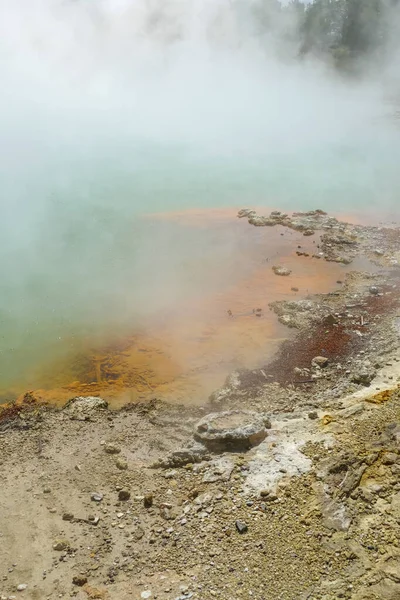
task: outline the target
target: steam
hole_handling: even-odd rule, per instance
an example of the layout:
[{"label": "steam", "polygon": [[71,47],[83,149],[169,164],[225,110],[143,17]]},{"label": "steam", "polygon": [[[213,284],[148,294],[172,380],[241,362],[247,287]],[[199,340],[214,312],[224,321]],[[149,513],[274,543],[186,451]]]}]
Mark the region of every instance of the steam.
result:
[{"label": "steam", "polygon": [[[282,45],[281,32],[294,32],[296,24],[276,19],[267,34],[261,35],[250,3],[227,0],[13,0],[0,0],[0,39],[1,217],[0,314],[3,332],[0,344],[0,380],[8,383],[39,357],[79,346],[80,338],[140,323],[143,318],[171,308],[180,296],[194,294],[201,286],[210,285],[221,273],[190,277],[194,265],[200,266],[204,252],[210,260],[214,251],[205,237],[194,238],[176,226],[142,220],[143,214],[184,208],[263,204],[296,209],[374,209],[378,202],[389,212],[397,203],[399,135],[390,117],[381,81],[371,77],[355,82],[342,79],[317,61],[298,61],[296,40],[290,35]],[[214,241],[220,248],[230,241]]]}]

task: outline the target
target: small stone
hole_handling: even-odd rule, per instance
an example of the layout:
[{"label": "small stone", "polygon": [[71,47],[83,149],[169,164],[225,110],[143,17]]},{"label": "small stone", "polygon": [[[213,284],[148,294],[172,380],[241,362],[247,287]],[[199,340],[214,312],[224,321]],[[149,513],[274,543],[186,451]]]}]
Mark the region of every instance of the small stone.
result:
[{"label": "small stone", "polygon": [[109,443],[104,446],[104,448],[105,452],[109,454],[118,454],[121,452],[121,448],[114,444],[110,443]]},{"label": "small stone", "polygon": [[382,459],[382,463],[386,465],[392,465],[396,463],[399,458],[397,454],[388,452],[390,453],[385,453]]},{"label": "small stone", "polygon": [[129,491],[125,490],[121,490],[120,492],[119,490],[118,499],[121,501],[125,501],[129,500],[131,495]]},{"label": "small stone", "polygon": [[103,494],[95,492],[91,494],[91,500],[95,502],[101,502],[103,499]]},{"label": "small stone", "polygon": [[128,469],[128,465],[127,460],[121,457],[118,457],[116,461],[116,467],[121,470],[126,470]]},{"label": "small stone", "polygon": [[371,286],[369,289],[370,294],[374,295],[378,295],[379,293],[379,288],[375,286]]},{"label": "small stone", "polygon": [[299,290],[299,288],[295,287],[291,287],[291,291],[296,292],[300,291]]},{"label": "small stone", "polygon": [[51,489],[49,487],[45,487],[43,490],[44,495],[45,494],[47,494],[51,493]]},{"label": "small stone", "polygon": [[318,414],[317,411],[310,411],[308,414],[308,418],[312,420],[316,420],[318,418]]},{"label": "small stone", "polygon": [[69,548],[69,544],[68,540],[62,539],[57,539],[53,544],[53,550],[58,551],[63,551],[68,549]]},{"label": "small stone", "polygon": [[248,527],[247,524],[239,520],[237,520],[235,524],[237,531],[241,534],[245,533],[248,531]]},{"label": "small stone", "polygon": [[141,593],[141,599],[145,600],[151,598],[152,594],[153,593],[149,590],[146,590]]},{"label": "small stone", "polygon": [[292,271],[289,269],[285,267],[281,266],[273,266],[272,269],[275,274],[279,276],[288,276],[290,275]]},{"label": "small stone", "polygon": [[67,512],[63,514],[62,519],[65,521],[72,521],[74,519],[74,515],[71,513]]},{"label": "small stone", "polygon": [[74,576],[72,580],[72,583],[77,586],[82,586],[86,584],[87,582],[87,578],[86,576],[78,575],[79,576]]},{"label": "small stone", "polygon": [[144,507],[146,508],[150,508],[153,504],[153,495],[151,494],[146,494],[144,497]]},{"label": "small stone", "polygon": [[28,586],[27,584],[19,584],[17,587],[17,591],[21,592],[22,591],[26,590]]},{"label": "small stone", "polygon": [[317,356],[313,358],[311,362],[314,367],[317,367],[324,368],[328,365],[329,361],[329,359],[325,357],[321,356]]}]

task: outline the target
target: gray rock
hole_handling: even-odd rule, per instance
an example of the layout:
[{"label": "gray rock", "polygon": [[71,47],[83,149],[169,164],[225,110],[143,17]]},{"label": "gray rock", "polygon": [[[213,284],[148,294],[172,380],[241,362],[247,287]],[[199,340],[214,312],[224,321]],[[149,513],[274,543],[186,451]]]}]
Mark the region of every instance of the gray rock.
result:
[{"label": "gray rock", "polygon": [[257,445],[264,440],[267,435],[267,430],[265,424],[264,416],[251,411],[239,410],[233,410],[219,413],[212,413],[206,416],[196,424],[194,434],[195,438],[211,450],[218,452],[224,451],[245,450]]},{"label": "gray rock", "polygon": [[91,495],[91,500],[95,502],[101,502],[103,499],[103,495],[101,493],[93,492]]},{"label": "gray rock", "polygon": [[118,454],[121,452],[121,448],[115,444],[111,443],[107,443],[104,447],[105,452],[109,454]]},{"label": "gray rock", "polygon": [[352,375],[351,380],[354,384],[355,383],[362,385],[366,387],[369,387],[376,375],[376,371],[373,369],[362,369]]},{"label": "gray rock", "polygon": [[379,288],[375,286],[371,286],[369,289],[370,294],[374,295],[378,295],[379,293]]},{"label": "gray rock", "polygon": [[346,507],[342,504],[330,499],[331,498],[326,497],[323,502],[322,509],[323,523],[326,528],[331,529],[337,531],[346,531],[349,529],[351,522],[351,517],[348,515]]},{"label": "gray rock", "polygon": [[27,589],[28,585],[26,584],[19,584],[17,587],[17,591],[21,592]]},{"label": "gray rock", "polygon": [[279,276],[288,276],[290,275],[292,271],[289,269],[285,267],[281,266],[273,266],[272,269],[275,274]]},{"label": "gray rock", "polygon": [[227,456],[222,456],[217,459],[212,461],[206,471],[203,477],[203,483],[213,483],[219,481],[229,481],[232,473],[234,469],[234,462]]},{"label": "gray rock", "polygon": [[93,415],[97,412],[108,408],[108,402],[99,397],[87,396],[89,397],[75,397],[67,402],[63,410],[69,415],[71,419],[80,420],[90,420]]},{"label": "gray rock", "polygon": [[329,359],[325,357],[321,356],[317,356],[312,359],[312,366],[317,367],[323,368],[327,367],[329,363]]},{"label": "gray rock", "polygon": [[248,531],[248,527],[247,524],[239,520],[237,520],[235,524],[237,531],[241,534],[245,533]]}]

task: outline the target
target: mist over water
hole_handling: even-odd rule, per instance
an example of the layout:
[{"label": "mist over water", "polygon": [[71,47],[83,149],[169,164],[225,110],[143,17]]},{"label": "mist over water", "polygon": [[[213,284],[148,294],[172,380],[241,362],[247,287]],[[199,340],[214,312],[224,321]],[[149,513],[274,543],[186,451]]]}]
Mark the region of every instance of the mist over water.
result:
[{"label": "mist over water", "polygon": [[399,182],[400,133],[388,100],[393,91],[381,74],[371,73],[356,81],[340,77],[316,61],[297,61],[295,46],[282,49],[277,42],[280,24],[276,23],[276,34],[260,38],[248,3],[220,1],[70,0],[0,0],[0,121],[1,243],[0,284],[0,387],[10,385],[39,362],[116,332],[142,325],[147,318],[172,309],[176,302],[195,295],[206,286],[216,286],[226,276],[223,259],[234,248],[234,240],[202,230],[188,231],[174,223],[142,218],[147,214],[194,208],[265,206],[299,210],[319,207],[329,211],[397,214]]}]

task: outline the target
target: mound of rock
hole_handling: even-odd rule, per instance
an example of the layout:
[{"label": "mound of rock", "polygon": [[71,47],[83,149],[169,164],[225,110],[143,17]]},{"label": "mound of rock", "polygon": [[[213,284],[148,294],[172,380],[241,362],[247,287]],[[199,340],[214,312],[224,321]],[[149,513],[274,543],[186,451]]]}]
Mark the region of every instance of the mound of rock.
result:
[{"label": "mound of rock", "polygon": [[247,450],[261,443],[267,437],[267,429],[271,426],[269,420],[262,415],[256,413],[251,411],[239,410],[232,410],[218,413],[211,413],[202,418],[196,425],[194,435],[195,439],[203,444],[210,450],[215,452],[232,451],[240,451]]},{"label": "mound of rock", "polygon": [[71,419],[84,421],[89,420],[94,416],[94,414],[100,410],[106,410],[108,407],[108,402],[99,397],[87,396],[89,397],[76,397],[68,401],[63,410],[69,415]]}]

